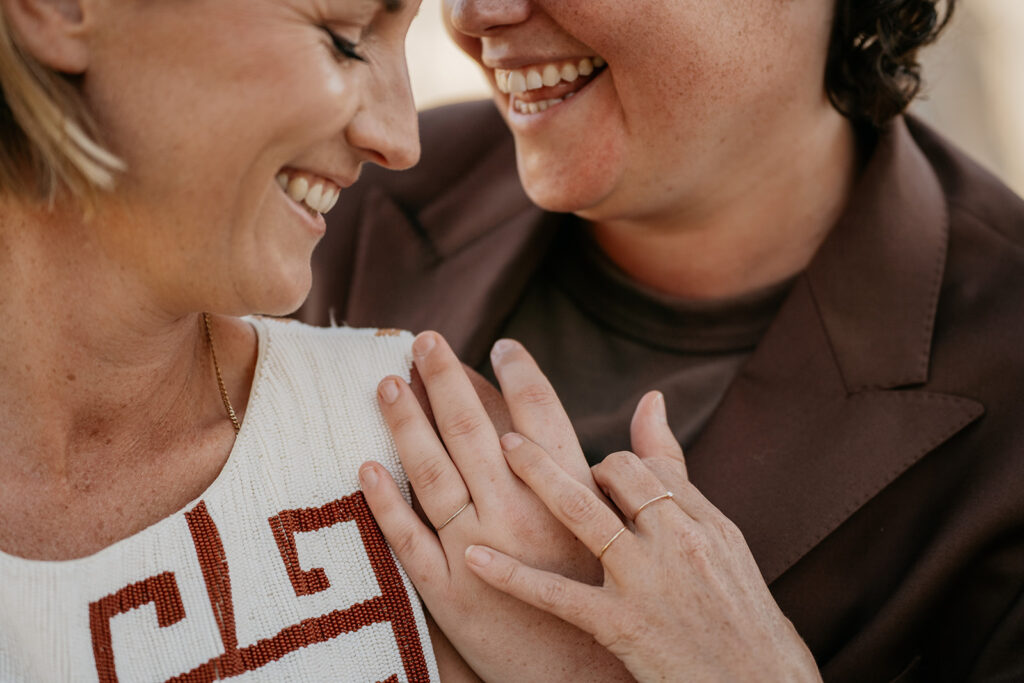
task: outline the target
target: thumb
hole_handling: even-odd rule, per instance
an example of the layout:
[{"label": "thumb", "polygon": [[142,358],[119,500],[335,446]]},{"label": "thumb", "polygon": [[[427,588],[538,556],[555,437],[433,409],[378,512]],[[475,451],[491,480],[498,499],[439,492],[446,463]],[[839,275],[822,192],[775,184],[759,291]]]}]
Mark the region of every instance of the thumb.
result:
[{"label": "thumb", "polygon": [[659,391],[651,391],[644,395],[638,404],[630,425],[632,450],[665,485],[670,488],[680,480],[687,481],[687,473],[683,451],[668,423],[664,396]]}]

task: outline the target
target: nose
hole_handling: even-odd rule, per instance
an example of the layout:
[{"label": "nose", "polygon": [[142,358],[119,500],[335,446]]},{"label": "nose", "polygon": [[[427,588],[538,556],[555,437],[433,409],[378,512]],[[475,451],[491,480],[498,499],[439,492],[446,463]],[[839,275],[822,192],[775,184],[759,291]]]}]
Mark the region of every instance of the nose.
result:
[{"label": "nose", "polygon": [[408,73],[403,53],[391,68],[379,70],[369,87],[360,109],[347,127],[346,132],[348,143],[360,152],[365,160],[393,170],[404,170],[417,164],[420,157],[420,149],[417,113],[414,104]]},{"label": "nose", "polygon": [[495,29],[523,23],[530,17],[532,0],[445,0],[445,11],[447,23],[456,32],[478,38],[482,38]]}]

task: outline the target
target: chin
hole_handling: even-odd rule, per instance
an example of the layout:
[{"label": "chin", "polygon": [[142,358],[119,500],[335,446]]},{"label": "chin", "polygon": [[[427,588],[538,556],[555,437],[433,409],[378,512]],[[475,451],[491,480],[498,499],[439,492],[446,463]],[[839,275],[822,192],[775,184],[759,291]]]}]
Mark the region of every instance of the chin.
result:
[{"label": "chin", "polygon": [[607,170],[616,164],[602,163],[560,163],[550,155],[538,155],[518,154],[517,159],[520,181],[527,195],[534,204],[547,211],[562,213],[577,213],[590,210],[605,203],[616,188],[618,177]]},{"label": "chin", "polygon": [[295,273],[275,278],[266,278],[261,281],[259,288],[249,300],[250,313],[272,316],[286,316],[296,311],[303,303],[307,297],[311,288],[312,280],[311,270],[308,264],[301,273]]},{"label": "chin", "polygon": [[529,178],[521,176],[521,181],[527,195],[534,204],[547,211],[559,213],[577,213],[590,210],[602,204],[608,195],[608,191],[603,188],[576,182],[566,182],[564,178],[551,177],[545,178]]}]

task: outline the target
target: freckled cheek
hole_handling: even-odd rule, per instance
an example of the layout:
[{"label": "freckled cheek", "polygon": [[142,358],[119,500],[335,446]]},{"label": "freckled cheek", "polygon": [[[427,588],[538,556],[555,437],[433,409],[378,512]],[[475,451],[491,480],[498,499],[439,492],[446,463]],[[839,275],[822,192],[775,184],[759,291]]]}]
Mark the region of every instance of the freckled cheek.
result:
[{"label": "freckled cheek", "polygon": [[326,80],[322,90],[319,94],[322,99],[322,105],[330,114],[330,118],[337,125],[344,125],[354,116],[360,105],[360,99],[364,94],[366,87],[366,80],[363,75],[347,74],[340,74]]},{"label": "freckled cheek", "polygon": [[283,129],[295,131],[309,142],[314,142],[335,136],[351,120],[358,108],[360,91],[359,80],[354,78],[347,73],[318,72],[305,77],[286,93],[282,93],[274,99],[273,109],[277,111],[277,118]]}]

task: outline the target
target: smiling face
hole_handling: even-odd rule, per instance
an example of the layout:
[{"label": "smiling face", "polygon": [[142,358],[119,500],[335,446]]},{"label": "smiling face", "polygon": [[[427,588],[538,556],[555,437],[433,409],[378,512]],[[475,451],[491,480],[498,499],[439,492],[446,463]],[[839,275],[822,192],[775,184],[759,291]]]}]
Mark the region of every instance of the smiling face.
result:
[{"label": "smiling face", "polygon": [[[394,168],[408,167],[418,159],[417,129],[404,58],[404,37],[419,0],[405,0],[403,7],[389,10],[383,0],[190,0],[186,2],[110,0],[99,4],[90,32],[90,55],[82,86],[87,106],[104,134],[104,141],[128,166],[114,193],[101,199],[94,221],[105,251],[157,294],[160,304],[179,311],[210,310],[226,313],[287,313],[299,305],[310,287],[310,257],[325,228],[321,213],[338,200],[338,190],[354,182],[366,160]],[[346,55],[351,44],[365,62]]]},{"label": "smiling face", "polygon": [[824,92],[823,75],[831,24],[831,3],[824,0],[730,0],[722,2],[671,0],[444,0],[446,22],[455,41],[491,76],[497,103],[515,136],[520,177],[531,199],[546,209],[575,212],[594,221],[634,220],[706,210],[705,204],[742,188],[745,178],[767,158],[782,156],[819,117],[835,115]]}]

